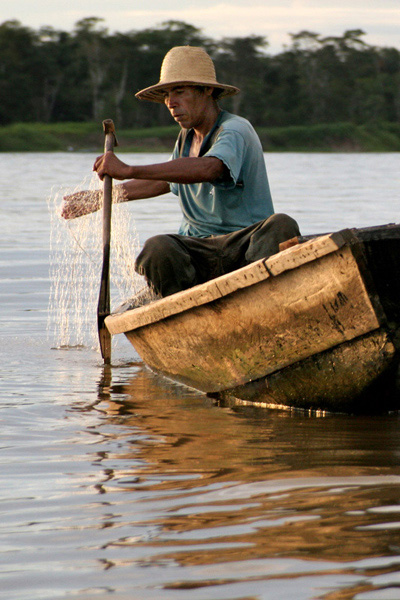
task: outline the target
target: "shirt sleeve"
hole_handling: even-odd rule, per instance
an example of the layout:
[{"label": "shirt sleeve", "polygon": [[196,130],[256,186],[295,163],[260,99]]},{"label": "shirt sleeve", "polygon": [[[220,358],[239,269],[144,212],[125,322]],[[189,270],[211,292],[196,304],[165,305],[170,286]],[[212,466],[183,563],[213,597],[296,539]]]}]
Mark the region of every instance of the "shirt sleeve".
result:
[{"label": "shirt sleeve", "polygon": [[221,160],[227,169],[224,176],[213,182],[213,186],[231,189],[241,184],[241,178],[245,153],[245,141],[243,137],[239,132],[231,130],[226,130],[222,127],[216,138],[215,142],[205,155],[215,157]]}]

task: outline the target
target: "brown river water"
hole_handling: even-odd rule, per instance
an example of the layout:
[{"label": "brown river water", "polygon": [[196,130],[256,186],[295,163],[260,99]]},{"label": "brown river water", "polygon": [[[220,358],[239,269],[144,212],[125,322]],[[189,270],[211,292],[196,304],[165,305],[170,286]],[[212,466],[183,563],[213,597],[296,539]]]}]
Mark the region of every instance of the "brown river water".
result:
[{"label": "brown river water", "polygon": [[[94,242],[101,246],[98,215],[86,218],[95,241],[60,222],[55,213],[63,192],[79,188],[90,172],[94,157],[90,153],[2,154],[6,181],[0,196],[2,231],[0,246],[0,600],[57,600],[63,598],[90,600],[400,600],[400,413],[378,416],[324,415],[216,403],[202,394],[156,376],[148,370],[124,338],[113,341],[112,367],[104,367],[93,335],[100,270],[98,258],[89,256]],[[400,222],[399,154],[266,154],[276,211],[289,213],[297,219],[304,234],[350,227]],[[126,229],[113,228],[114,238],[124,238],[127,227],[137,230],[140,244],[154,233],[178,230],[179,211],[173,197],[130,204],[119,217]],[[113,290],[115,303],[138,284],[124,281]],[[164,155],[128,155],[126,162],[166,160]],[[88,263],[73,258],[78,245]],[[124,254],[114,262],[128,262]]]}]

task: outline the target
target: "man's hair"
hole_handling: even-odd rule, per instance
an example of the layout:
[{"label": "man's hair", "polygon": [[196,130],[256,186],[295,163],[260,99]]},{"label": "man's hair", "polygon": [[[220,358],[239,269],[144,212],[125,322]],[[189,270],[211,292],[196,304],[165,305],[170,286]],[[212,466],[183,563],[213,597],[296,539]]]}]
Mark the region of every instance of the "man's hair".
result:
[{"label": "man's hair", "polygon": [[[212,95],[210,96],[216,100],[218,99],[221,94],[223,90],[214,87],[213,89]],[[214,86],[207,86],[193,85],[193,87],[199,91],[201,93],[203,93],[205,88],[208,87],[212,87]]]}]

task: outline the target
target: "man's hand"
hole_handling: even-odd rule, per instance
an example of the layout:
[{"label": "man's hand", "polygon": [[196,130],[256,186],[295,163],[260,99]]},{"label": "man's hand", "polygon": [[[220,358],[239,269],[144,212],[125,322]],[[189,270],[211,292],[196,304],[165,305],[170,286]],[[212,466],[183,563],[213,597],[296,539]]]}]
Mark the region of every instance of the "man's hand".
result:
[{"label": "man's hand", "polygon": [[94,191],[81,191],[64,197],[63,200],[64,200],[61,211],[61,216],[65,219],[72,219],[98,211],[101,205],[102,195],[100,190]]},{"label": "man's hand", "polygon": [[114,179],[121,180],[131,179],[131,167],[118,159],[113,152],[110,151],[97,158],[92,169],[96,171],[100,179],[102,180],[106,174]]}]

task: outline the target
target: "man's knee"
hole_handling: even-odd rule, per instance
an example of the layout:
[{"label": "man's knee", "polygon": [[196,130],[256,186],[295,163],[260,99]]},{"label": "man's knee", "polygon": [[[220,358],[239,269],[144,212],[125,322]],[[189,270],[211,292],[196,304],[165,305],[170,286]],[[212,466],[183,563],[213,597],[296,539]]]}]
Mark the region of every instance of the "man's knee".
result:
[{"label": "man's knee", "polygon": [[147,239],[140,254],[146,255],[163,253],[167,249],[171,246],[171,242],[170,237],[166,234],[160,234]]},{"label": "man's knee", "polygon": [[141,252],[136,260],[135,269],[139,274],[144,276],[149,286],[157,293],[164,297],[192,286],[196,284],[196,272],[191,262],[190,255],[181,243],[173,235],[165,234],[161,234],[148,239],[145,243]]},{"label": "man's knee", "polygon": [[149,262],[150,261],[157,261],[168,255],[170,255],[174,245],[168,234],[160,234],[150,238],[144,243],[143,248],[136,259],[135,266],[135,270],[143,275]]},{"label": "man's knee", "polygon": [[246,264],[262,258],[266,258],[279,252],[281,243],[300,235],[298,224],[292,217],[282,213],[276,213],[261,223],[251,236],[250,242],[245,255]]},{"label": "man's knee", "polygon": [[284,236],[288,235],[288,239],[296,236],[300,235],[300,231],[297,222],[293,218],[286,214],[282,213],[276,213],[268,218],[265,222],[266,225],[273,228],[278,230]]}]

